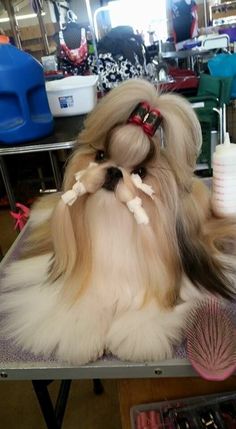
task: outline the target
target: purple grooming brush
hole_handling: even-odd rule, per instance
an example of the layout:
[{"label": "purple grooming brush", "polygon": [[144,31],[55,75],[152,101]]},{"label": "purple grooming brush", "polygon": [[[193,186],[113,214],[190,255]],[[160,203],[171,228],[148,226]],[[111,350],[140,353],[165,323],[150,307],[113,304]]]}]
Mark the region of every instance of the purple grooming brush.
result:
[{"label": "purple grooming brush", "polygon": [[194,369],[206,380],[219,381],[226,379],[236,370],[236,331],[229,311],[226,307],[222,305],[214,298],[210,298],[202,302],[190,313],[187,330],[187,355]]}]

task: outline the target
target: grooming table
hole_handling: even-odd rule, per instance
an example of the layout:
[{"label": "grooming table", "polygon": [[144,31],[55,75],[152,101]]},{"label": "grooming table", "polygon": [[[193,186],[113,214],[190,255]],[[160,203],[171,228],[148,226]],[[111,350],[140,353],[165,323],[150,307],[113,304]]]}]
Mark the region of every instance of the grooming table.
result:
[{"label": "grooming table", "polygon": [[[180,346],[176,351],[176,359],[149,363],[138,363],[122,362],[111,356],[105,356],[95,362],[79,366],[70,365],[52,359],[46,359],[42,356],[37,356],[19,349],[11,340],[0,336],[0,379],[5,380],[31,380],[37,396],[48,428],[53,429],[60,429],[62,422],[70,387],[71,379],[94,379],[94,393],[102,393],[102,386],[99,379],[120,379],[118,383],[121,410],[122,428],[129,429],[129,407],[141,402],[152,402],[159,399],[189,396],[220,391],[236,389],[236,381],[233,376],[225,382],[217,383],[210,383],[199,379],[187,359],[184,346]],[[4,268],[10,261],[17,260],[22,241],[27,234],[28,225],[26,225],[0,264],[0,286]],[[57,402],[54,409],[47,388],[48,384],[55,379],[62,380]]]}]

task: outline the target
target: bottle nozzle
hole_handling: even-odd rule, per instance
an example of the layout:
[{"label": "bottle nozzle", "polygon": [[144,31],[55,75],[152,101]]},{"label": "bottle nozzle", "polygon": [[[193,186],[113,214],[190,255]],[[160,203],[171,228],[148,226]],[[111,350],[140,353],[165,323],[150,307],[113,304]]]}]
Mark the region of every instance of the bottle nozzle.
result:
[{"label": "bottle nozzle", "polygon": [[230,146],[230,139],[229,134],[227,131],[224,136],[224,145],[228,146],[229,144]]}]

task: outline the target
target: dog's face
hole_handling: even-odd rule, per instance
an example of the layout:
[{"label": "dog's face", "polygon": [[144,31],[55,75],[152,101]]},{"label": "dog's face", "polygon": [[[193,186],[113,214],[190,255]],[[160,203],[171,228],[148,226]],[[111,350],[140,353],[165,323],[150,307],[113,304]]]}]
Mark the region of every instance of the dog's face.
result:
[{"label": "dog's face", "polygon": [[[83,145],[75,153],[67,169],[64,184],[64,189],[67,190],[73,186],[75,180],[74,177],[77,172],[87,169],[90,163],[97,163],[97,169],[88,169],[85,175],[86,184],[89,190],[90,196],[102,190],[111,194],[115,193],[120,182],[124,181],[132,187],[131,177],[130,176],[134,174],[139,176],[143,182],[151,186],[154,191],[154,202],[158,198],[163,201],[172,198],[173,194],[177,192],[177,186],[173,172],[165,155],[165,151],[161,149],[161,140],[159,131],[152,139],[143,133],[137,125],[116,126],[109,134],[104,143],[95,147],[91,145]],[[172,192],[168,191],[164,192],[165,182],[171,181]],[[146,196],[141,193],[141,198]],[[170,189],[170,184],[168,182],[168,188]],[[149,203],[153,202],[149,198]]]}]

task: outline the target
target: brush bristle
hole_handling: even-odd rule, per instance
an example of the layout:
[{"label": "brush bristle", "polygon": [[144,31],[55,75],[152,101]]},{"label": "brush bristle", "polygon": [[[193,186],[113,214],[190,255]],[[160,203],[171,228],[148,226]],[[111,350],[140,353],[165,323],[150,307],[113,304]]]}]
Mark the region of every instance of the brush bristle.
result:
[{"label": "brush bristle", "polygon": [[214,298],[202,302],[191,312],[187,330],[187,355],[192,365],[199,374],[204,378],[208,380],[223,380],[230,376],[234,371],[236,367],[236,340],[235,329],[229,311]]}]

